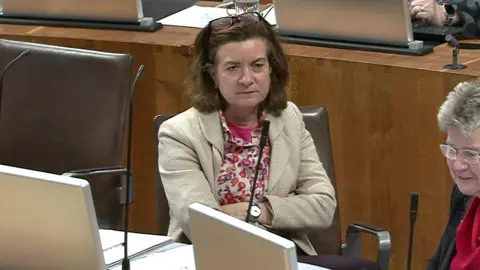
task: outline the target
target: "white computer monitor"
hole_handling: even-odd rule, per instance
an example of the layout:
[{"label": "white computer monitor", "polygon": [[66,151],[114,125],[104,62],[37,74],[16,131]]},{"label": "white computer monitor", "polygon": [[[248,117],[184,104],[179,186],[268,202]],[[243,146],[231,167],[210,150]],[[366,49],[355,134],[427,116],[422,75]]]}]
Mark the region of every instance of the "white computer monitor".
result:
[{"label": "white computer monitor", "polygon": [[5,269],[40,270],[47,269],[51,270],[80,269],[102,270],[106,269],[99,233],[97,221],[89,183],[85,180],[8,166],[0,165],[0,268]]},{"label": "white computer monitor", "polygon": [[365,43],[406,47],[414,40],[412,30],[411,19],[408,7],[407,0],[373,0],[369,1],[347,0],[318,0],[314,1],[308,0],[274,0],[276,21],[280,33],[286,35],[302,37]]},{"label": "white computer monitor", "polygon": [[225,269],[234,270],[256,269],[269,270],[326,269],[324,268],[297,263],[296,247],[292,241],[225,214],[219,211],[203,205],[199,203],[194,203],[189,206],[189,221],[190,235],[194,250],[195,270]]}]

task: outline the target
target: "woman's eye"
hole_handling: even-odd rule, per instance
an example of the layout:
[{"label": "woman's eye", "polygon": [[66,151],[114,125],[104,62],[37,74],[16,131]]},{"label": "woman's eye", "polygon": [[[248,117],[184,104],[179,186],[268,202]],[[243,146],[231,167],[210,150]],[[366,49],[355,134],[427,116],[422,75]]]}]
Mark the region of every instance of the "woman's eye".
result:
[{"label": "woman's eye", "polygon": [[463,155],[468,158],[472,158],[478,156],[478,153],[477,152],[469,151],[465,151],[464,150]]}]

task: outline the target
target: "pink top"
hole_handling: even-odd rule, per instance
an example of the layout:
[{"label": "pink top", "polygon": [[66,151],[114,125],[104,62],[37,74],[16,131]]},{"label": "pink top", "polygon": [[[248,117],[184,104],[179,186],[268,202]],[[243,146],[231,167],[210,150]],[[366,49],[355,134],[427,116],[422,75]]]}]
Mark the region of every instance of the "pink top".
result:
[{"label": "pink top", "polygon": [[[224,155],[217,181],[217,194],[219,198],[219,204],[224,205],[247,201],[250,197],[251,186],[253,183],[254,174],[259,152],[259,144],[263,120],[268,118],[266,114],[262,115],[259,126],[252,129],[240,127],[226,122],[224,115],[221,112],[221,124],[223,128],[225,142]],[[262,156],[255,194],[256,201],[261,201],[266,193],[269,174],[270,155],[271,147],[268,139]]]},{"label": "pink top", "polygon": [[[252,134],[255,129],[256,128],[249,128],[241,127],[232,123],[228,123],[227,121],[227,126],[231,133],[234,138],[239,138],[247,142],[252,142]],[[258,128],[258,127],[259,126],[255,127]]]}]

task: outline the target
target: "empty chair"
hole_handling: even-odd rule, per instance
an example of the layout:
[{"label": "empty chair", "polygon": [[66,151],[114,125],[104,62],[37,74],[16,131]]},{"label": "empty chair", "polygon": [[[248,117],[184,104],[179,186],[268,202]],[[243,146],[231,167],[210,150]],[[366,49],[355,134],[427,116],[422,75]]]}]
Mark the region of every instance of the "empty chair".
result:
[{"label": "empty chair", "polygon": [[[9,67],[4,76],[0,94],[0,164],[60,174],[69,171],[89,168],[122,166],[122,159],[126,118],[132,66],[132,56],[124,54],[108,53],[16,41],[0,40],[0,66],[4,67],[19,54],[28,49],[30,53]],[[112,176],[97,176],[87,179],[91,183],[94,200],[100,226],[104,228],[116,228],[122,223],[122,207],[119,203],[118,189],[121,183],[120,178]]]}]

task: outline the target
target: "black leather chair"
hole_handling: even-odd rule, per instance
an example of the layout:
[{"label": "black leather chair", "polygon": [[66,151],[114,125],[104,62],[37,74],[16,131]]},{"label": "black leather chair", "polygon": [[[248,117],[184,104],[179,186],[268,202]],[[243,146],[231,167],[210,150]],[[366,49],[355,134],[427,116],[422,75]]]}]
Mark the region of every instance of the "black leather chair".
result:
[{"label": "black leather chair", "polygon": [[[0,114],[0,164],[59,174],[74,170],[92,168],[122,166],[122,161],[132,64],[131,55],[100,52],[23,42],[4,40],[0,40],[0,68],[4,66],[27,48],[31,52],[11,66],[4,75],[0,100],[2,104]],[[99,223],[101,228],[123,228],[123,207],[119,202],[120,176],[94,176],[86,179],[90,182]]]},{"label": "black leather chair", "polygon": [[[346,270],[371,269],[375,269],[388,270],[389,266],[391,246],[389,232],[381,228],[359,224],[350,224],[347,231],[347,243],[342,245],[340,216],[339,211],[340,203],[337,197],[337,207],[332,225],[328,229],[322,230],[309,234],[309,238],[317,253],[321,256],[299,256],[299,261],[323,266],[332,269]],[[310,133],[313,139],[320,159],[336,191],[336,188],[332,152],[327,109],[321,106],[311,106],[307,107],[299,107],[302,113],[306,128]],[[159,172],[157,171],[157,201],[158,233],[165,235],[168,233],[168,228],[170,220],[168,202],[166,198]],[[376,262],[361,258],[361,233],[366,233],[375,235],[378,239],[379,247]],[[157,115],[154,120],[156,141],[158,145],[158,130],[162,123],[174,115]],[[348,260],[344,258],[349,256]]]},{"label": "black leather chair", "polygon": [[[319,264],[331,269],[373,269],[378,268],[382,270],[388,270],[389,266],[391,246],[389,233],[385,229],[358,223],[349,224],[347,231],[347,242],[342,245],[341,230],[341,225],[339,211],[341,204],[337,196],[337,207],[332,226],[325,230],[321,230],[310,234],[309,238],[318,254],[325,255],[340,255],[357,258],[353,260],[343,260],[337,256],[321,256],[305,257],[299,258],[299,261],[315,264]],[[333,158],[330,135],[328,115],[327,109],[321,106],[307,106],[299,108],[302,113],[306,128],[310,133],[313,139],[320,159],[336,191],[336,180],[334,171]],[[369,260],[361,259],[361,233],[367,233],[376,236],[378,240],[378,251],[376,265]]]}]

